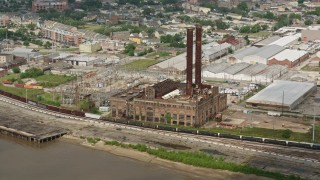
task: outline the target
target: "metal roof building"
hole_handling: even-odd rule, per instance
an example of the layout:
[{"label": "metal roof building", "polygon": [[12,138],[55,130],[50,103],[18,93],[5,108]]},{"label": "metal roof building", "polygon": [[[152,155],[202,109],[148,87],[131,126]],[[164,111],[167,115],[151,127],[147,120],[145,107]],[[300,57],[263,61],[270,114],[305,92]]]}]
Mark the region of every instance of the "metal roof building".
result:
[{"label": "metal roof building", "polygon": [[249,63],[252,64],[267,64],[267,60],[271,57],[277,54],[287,48],[277,45],[269,45],[261,48],[259,48],[252,52],[251,55],[248,55],[243,58],[243,62]]},{"label": "metal roof building", "polygon": [[280,39],[282,37],[278,36],[272,36],[270,37],[269,37],[258,42],[253,45],[254,46],[258,47],[262,47],[270,44]]},{"label": "metal roof building", "polygon": [[239,63],[231,65],[229,65],[226,63],[221,63],[219,64],[213,64],[203,70],[202,75],[204,77],[210,78],[229,79],[234,79],[237,73],[250,66],[251,66],[250,64],[246,63]]},{"label": "metal roof building", "polygon": [[239,63],[231,65],[232,64],[224,63],[219,63],[217,64],[213,64],[203,69],[202,75],[204,78],[208,78],[225,79],[231,80],[248,81],[258,83],[268,83],[280,77],[284,74],[288,72],[288,68],[284,66],[278,65],[274,65],[268,66],[264,64],[256,64],[252,65],[247,63]]},{"label": "metal roof building", "polygon": [[307,51],[295,50],[289,49],[287,49],[283,51],[270,58],[270,59],[274,59],[273,58],[279,61],[287,60],[293,62],[300,58],[304,56],[309,53]]},{"label": "metal roof building", "polygon": [[284,110],[288,111],[293,109],[316,90],[316,84],[308,82],[282,81],[284,80],[275,80],[272,84],[267,87],[249,99],[246,103],[249,106],[266,109]]},{"label": "metal roof building", "polygon": [[268,59],[268,65],[277,64],[281,65],[285,65],[290,68],[291,68],[301,63],[306,60],[309,56],[309,53],[306,51],[295,50],[289,49],[287,49],[283,51]]},{"label": "metal roof building", "polygon": [[255,75],[255,82],[264,83],[268,83],[273,81],[274,80],[279,78],[288,72],[288,68],[286,66],[278,65],[272,65],[270,66],[266,66],[268,67],[259,73]]},{"label": "metal roof building", "polygon": [[[164,70],[168,70],[175,73],[183,73],[186,69],[186,53],[183,53],[179,55],[166,60],[159,63],[151,67],[153,69]],[[203,61],[210,61],[220,56],[222,56],[227,53],[228,53],[228,49],[231,48],[231,45],[227,43],[224,43],[220,45],[215,42],[211,42],[213,43],[206,44],[202,46],[203,54],[202,62]],[[193,61],[193,65],[195,62],[195,53],[194,54]],[[195,45],[194,47],[193,52],[196,52],[195,51]]]},{"label": "metal roof building", "polygon": [[257,82],[257,80],[256,75],[257,75],[266,69],[269,66],[262,64],[255,64],[248,67],[237,73],[236,77],[235,75],[234,78],[236,80],[242,80],[246,81]]},{"label": "metal roof building", "polygon": [[298,41],[299,38],[301,38],[301,33],[295,33],[297,34],[286,36],[285,36],[269,44],[270,45],[277,45],[281,46],[285,47],[283,46],[288,46]]},{"label": "metal roof building", "polygon": [[242,62],[243,58],[249,55],[251,55],[255,53],[259,48],[253,46],[248,48],[247,48],[237,51],[234,55],[229,57],[229,62],[231,63],[235,63]]}]

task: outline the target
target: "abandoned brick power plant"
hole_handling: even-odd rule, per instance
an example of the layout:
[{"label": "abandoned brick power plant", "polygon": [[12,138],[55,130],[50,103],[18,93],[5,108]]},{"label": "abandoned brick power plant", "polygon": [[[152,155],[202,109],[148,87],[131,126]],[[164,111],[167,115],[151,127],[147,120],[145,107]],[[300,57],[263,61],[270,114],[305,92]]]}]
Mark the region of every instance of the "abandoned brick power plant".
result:
[{"label": "abandoned brick power plant", "polygon": [[[149,122],[163,123],[167,123],[175,125],[194,126],[200,126],[206,123],[210,119],[227,108],[227,98],[226,94],[219,94],[219,87],[204,84],[201,77],[202,59],[202,26],[196,25],[195,64],[193,58],[193,28],[187,28],[187,35],[186,76],[186,83],[182,83],[169,79],[165,80],[153,85],[145,87],[136,87],[130,88],[113,96],[110,100],[111,105],[112,117],[115,120],[124,119]],[[195,75],[193,80],[193,63],[195,66]]]}]

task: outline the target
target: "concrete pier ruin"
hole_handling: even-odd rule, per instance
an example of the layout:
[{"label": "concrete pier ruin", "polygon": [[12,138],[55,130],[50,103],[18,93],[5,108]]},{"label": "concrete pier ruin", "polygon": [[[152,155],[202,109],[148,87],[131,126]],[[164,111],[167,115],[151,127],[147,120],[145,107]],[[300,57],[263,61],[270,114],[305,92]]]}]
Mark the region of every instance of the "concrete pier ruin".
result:
[{"label": "concrete pier ruin", "polygon": [[51,141],[61,137],[66,134],[67,134],[67,131],[63,129],[50,126],[38,123],[28,121],[28,120],[9,119],[5,119],[1,117],[0,118],[0,133],[9,136],[13,137],[27,141],[37,143],[43,143]]}]

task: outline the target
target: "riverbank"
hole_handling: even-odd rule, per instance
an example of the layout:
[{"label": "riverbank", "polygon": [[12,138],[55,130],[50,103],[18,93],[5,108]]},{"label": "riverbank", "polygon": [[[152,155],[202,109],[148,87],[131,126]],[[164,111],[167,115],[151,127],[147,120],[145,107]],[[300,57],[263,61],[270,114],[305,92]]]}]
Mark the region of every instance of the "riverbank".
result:
[{"label": "riverbank", "polygon": [[[219,158],[223,158],[227,162],[233,163],[239,165],[247,165],[264,171],[275,172],[279,172],[283,174],[293,174],[308,179],[318,179],[319,175],[319,165],[308,161],[303,161],[299,158],[319,159],[319,152],[300,149],[296,148],[292,149],[246,142],[242,142],[226,139],[212,138],[208,139],[211,143],[206,143],[202,141],[204,137],[193,137],[200,140],[187,139],[179,137],[185,135],[172,136],[168,136],[161,133],[154,133],[148,130],[140,131],[95,123],[56,117],[33,111],[28,110],[0,101],[0,117],[8,119],[17,119],[30,120],[31,123],[40,123],[50,126],[63,128],[68,130],[68,134],[78,138],[83,137],[94,137],[102,139],[104,141],[115,141],[127,144],[141,144],[161,149],[162,148],[173,151],[184,150],[188,150],[188,152],[205,152]],[[97,152],[92,154],[101,154]],[[171,159],[169,161],[177,161]],[[215,169],[222,169],[220,168],[212,168]],[[210,169],[211,172],[215,170]],[[235,171],[231,169],[228,171]]]},{"label": "riverbank", "polygon": [[228,171],[224,170],[218,170],[214,169],[197,167],[177,162],[175,162],[159,158],[144,152],[140,152],[135,150],[125,148],[117,147],[119,146],[106,145],[103,141],[99,141],[95,144],[88,143],[86,139],[82,139],[79,137],[71,136],[67,135],[62,138],[62,140],[69,143],[73,143],[97,150],[104,151],[111,154],[132,159],[161,166],[169,169],[173,169],[187,173],[192,172],[193,178],[203,178],[203,177],[220,180],[230,179],[247,180],[266,179],[270,179],[268,178],[262,177],[254,175],[251,175]]}]

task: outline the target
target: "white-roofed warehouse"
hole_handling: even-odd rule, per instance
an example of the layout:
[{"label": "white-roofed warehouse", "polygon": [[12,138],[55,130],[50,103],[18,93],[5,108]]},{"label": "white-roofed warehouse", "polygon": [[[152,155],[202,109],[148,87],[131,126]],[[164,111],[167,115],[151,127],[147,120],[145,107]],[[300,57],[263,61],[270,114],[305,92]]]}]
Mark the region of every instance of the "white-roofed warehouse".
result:
[{"label": "white-roofed warehouse", "polygon": [[[158,70],[162,70],[172,72],[178,74],[184,73],[186,69],[186,52],[179,55],[166,60],[159,63],[151,67],[153,69]],[[230,47],[231,49],[231,45],[227,43],[219,44],[215,42],[211,42],[213,43],[206,44],[202,46],[202,62],[209,62],[214,61],[214,59],[221,57],[227,54],[229,49]],[[195,44],[193,47],[193,65],[195,62]]]},{"label": "white-roofed warehouse", "polygon": [[232,80],[249,81],[257,83],[266,83],[271,82],[275,79],[279,78],[280,77],[284,74],[288,72],[288,68],[284,66],[278,65],[274,65],[268,66],[264,64],[254,64],[254,65],[246,63],[241,63],[231,64],[233,65],[226,63],[215,63],[217,64],[212,64],[209,66],[203,69],[202,74],[203,78],[210,78],[219,79]]},{"label": "white-roofed warehouse", "polygon": [[273,56],[277,54],[287,48],[277,45],[269,45],[261,48],[255,49],[257,50],[253,52],[243,58],[243,62],[254,64],[267,64],[267,60]]},{"label": "white-roofed warehouse", "polygon": [[310,95],[316,91],[316,83],[304,82],[287,81],[279,80],[275,80],[274,82],[264,89],[246,101],[247,106],[264,109],[280,110],[281,111],[282,109],[286,111],[294,109],[298,105],[306,98]]},{"label": "white-roofed warehouse", "polygon": [[268,61],[268,65],[277,64],[281,65],[285,65],[291,68],[304,61],[309,57],[309,55],[307,51],[295,50],[289,49],[287,49],[283,51],[270,58]]}]

